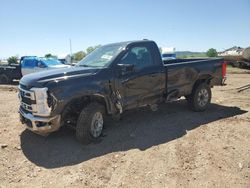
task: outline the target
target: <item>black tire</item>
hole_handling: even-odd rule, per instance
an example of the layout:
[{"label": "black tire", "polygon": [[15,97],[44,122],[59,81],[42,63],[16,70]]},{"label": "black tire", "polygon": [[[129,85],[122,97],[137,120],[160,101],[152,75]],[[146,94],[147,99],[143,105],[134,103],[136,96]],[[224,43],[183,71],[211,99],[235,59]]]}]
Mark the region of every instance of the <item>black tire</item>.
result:
[{"label": "black tire", "polygon": [[243,63],[241,62],[239,62],[239,68],[243,69],[245,67]]},{"label": "black tire", "polygon": [[103,125],[102,128],[101,133],[97,136],[93,134],[92,135],[91,128],[93,123],[92,122],[95,114],[100,113],[102,114],[102,117],[104,121],[105,113],[105,107],[102,105],[98,103],[91,103],[85,107],[81,112],[78,118],[76,126],[76,137],[78,141],[84,144],[88,144],[97,140],[98,140],[101,135],[103,129]]},{"label": "black tire", "polygon": [[6,84],[10,83],[10,80],[8,76],[4,74],[1,74],[0,77],[0,84]]},{"label": "black tire", "polygon": [[191,95],[187,96],[185,96],[188,102],[188,106],[189,106],[191,110],[198,112],[203,111],[205,111],[209,105],[211,101],[211,89],[209,85],[205,83],[202,83],[197,86],[194,86],[194,88]]},{"label": "black tire", "polygon": [[240,64],[238,61],[234,63],[234,67],[239,68]]}]

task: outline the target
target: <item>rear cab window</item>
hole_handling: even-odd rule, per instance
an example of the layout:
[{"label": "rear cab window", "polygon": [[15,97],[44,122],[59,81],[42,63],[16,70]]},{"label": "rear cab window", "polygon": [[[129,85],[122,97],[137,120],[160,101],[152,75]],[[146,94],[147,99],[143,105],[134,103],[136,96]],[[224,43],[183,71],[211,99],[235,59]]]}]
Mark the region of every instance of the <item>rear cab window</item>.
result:
[{"label": "rear cab window", "polygon": [[32,68],[37,66],[37,60],[35,59],[24,59],[22,62],[22,67],[25,68]]}]

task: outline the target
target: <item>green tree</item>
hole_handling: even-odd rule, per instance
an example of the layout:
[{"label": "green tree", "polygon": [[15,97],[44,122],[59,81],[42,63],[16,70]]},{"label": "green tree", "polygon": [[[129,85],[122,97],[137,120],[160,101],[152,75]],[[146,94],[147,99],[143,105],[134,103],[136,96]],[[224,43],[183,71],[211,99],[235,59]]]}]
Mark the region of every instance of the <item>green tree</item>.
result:
[{"label": "green tree", "polygon": [[208,56],[209,57],[217,57],[218,55],[217,51],[215,50],[217,49],[211,48],[206,52],[207,57]]},{"label": "green tree", "polygon": [[18,57],[16,56],[12,56],[7,59],[9,65],[10,64],[18,64]]},{"label": "green tree", "polygon": [[75,52],[77,53],[73,54],[73,58],[75,61],[79,61],[85,57],[86,55],[87,54],[83,51],[78,51],[80,52]]},{"label": "green tree", "polygon": [[93,51],[101,46],[102,45],[98,45],[96,46],[91,46],[86,49],[86,51],[87,55],[91,53]]},{"label": "green tree", "polygon": [[96,49],[93,48],[95,47],[88,47],[86,50],[87,54],[89,54]]},{"label": "green tree", "polygon": [[79,51],[73,54],[73,58],[71,58],[75,61],[80,61],[81,60],[86,56],[92,52],[96,49],[100,47],[102,45],[98,45],[96,46],[92,46],[88,47],[85,51]]},{"label": "green tree", "polygon": [[43,56],[46,58],[57,58],[57,56],[53,55],[50,53],[46,54]]}]

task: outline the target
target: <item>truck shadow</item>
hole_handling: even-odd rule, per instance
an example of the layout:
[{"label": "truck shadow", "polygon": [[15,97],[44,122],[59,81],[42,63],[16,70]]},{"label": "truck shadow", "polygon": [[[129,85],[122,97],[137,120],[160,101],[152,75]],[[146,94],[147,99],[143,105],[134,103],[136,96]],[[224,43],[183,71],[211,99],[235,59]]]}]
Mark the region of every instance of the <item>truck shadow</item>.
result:
[{"label": "truck shadow", "polygon": [[210,108],[205,112],[197,113],[188,110],[185,100],[184,100],[173,103],[165,104],[160,106],[158,112],[153,112],[147,108],[126,112],[123,117],[122,121],[112,123],[106,126],[105,132],[106,136],[102,138],[99,143],[92,144],[85,146],[77,142],[75,138],[74,131],[64,128],[57,132],[47,137],[42,137],[26,130],[21,134],[21,147],[25,156],[32,162],[39,166],[41,166],[49,169],[78,164],[88,160],[108,154],[113,152],[126,151],[133,149],[145,150],[153,146],[159,145],[181,137],[185,135],[187,131],[197,128],[205,124],[237,115],[243,114],[247,112],[237,107],[229,107],[216,104],[211,104]]}]

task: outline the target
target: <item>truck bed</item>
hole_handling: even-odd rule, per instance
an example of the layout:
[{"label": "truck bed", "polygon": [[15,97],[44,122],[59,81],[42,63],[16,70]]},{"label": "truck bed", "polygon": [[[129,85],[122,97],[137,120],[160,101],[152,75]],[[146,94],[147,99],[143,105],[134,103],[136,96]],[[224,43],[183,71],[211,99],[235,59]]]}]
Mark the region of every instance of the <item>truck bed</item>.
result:
[{"label": "truck bed", "polygon": [[219,60],[223,61],[223,58],[194,58],[190,59],[177,59],[167,60],[163,61],[165,67],[166,66],[172,64],[188,63],[192,63],[205,62],[209,61],[212,62],[210,61],[214,62],[214,60]]},{"label": "truck bed", "polygon": [[176,97],[184,96],[187,95],[191,94],[192,90],[193,87],[197,79],[197,78],[208,79],[210,85],[212,86],[217,85],[221,85],[223,84],[223,80],[222,69],[223,59],[221,58],[205,58],[203,59],[180,59],[168,60],[163,62],[166,69],[167,78],[166,81],[167,94],[171,95],[169,94],[175,93]]}]

